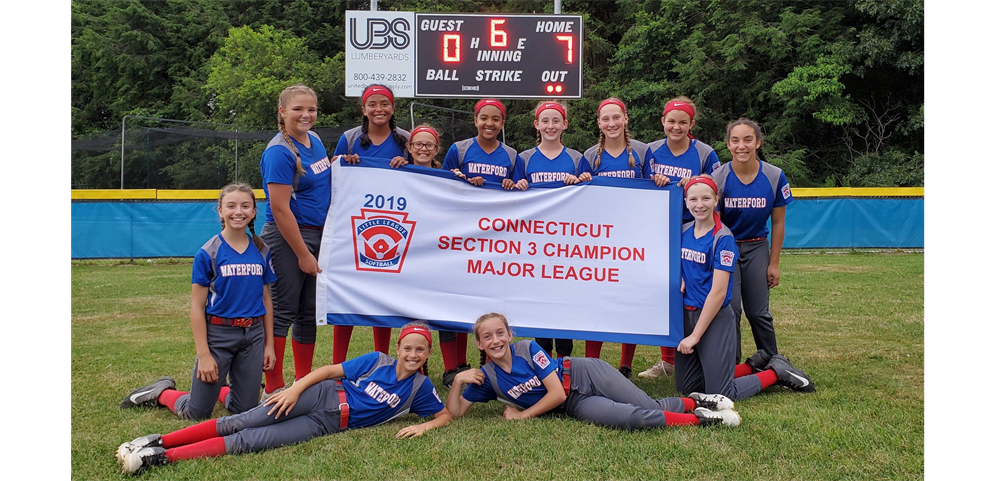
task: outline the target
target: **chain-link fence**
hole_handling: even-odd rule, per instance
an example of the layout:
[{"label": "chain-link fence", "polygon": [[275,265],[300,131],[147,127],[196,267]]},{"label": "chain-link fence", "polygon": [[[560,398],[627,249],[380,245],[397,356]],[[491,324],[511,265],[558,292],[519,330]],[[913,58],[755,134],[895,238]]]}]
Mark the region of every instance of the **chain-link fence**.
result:
[{"label": "chain-link fence", "polygon": [[[276,130],[242,131],[233,125],[131,116],[125,116],[120,130],[72,140],[72,189],[218,189],[231,182],[246,182],[259,189],[262,181],[258,165],[262,152],[275,134]],[[408,112],[396,112],[397,126],[408,129],[426,122],[439,130],[441,145],[440,160],[453,142],[476,135],[471,112],[411,102]],[[348,127],[317,127],[312,130],[319,135],[330,155],[341,135]]]}]

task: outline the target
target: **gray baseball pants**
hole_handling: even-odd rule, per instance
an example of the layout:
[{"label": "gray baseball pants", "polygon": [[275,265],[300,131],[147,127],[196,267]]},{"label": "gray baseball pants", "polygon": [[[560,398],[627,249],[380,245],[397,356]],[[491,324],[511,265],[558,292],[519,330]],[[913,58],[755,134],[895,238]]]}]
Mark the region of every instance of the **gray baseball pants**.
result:
[{"label": "gray baseball pants", "polygon": [[599,358],[572,357],[570,371],[571,381],[570,392],[564,405],[566,413],[578,419],[588,421],[598,425],[627,429],[640,429],[666,426],[666,420],[663,411],[678,413],[685,413],[685,404],[681,398],[676,397],[653,399],[621,374],[618,370]]},{"label": "gray baseball pants", "polygon": [[225,408],[234,413],[241,413],[258,405],[259,399],[260,382],[262,378],[265,341],[264,322],[257,322],[248,328],[207,324],[207,339],[211,354],[217,364],[218,374],[218,381],[214,383],[205,383],[197,378],[197,360],[194,364],[190,393],[179,397],[174,406],[174,413],[183,419],[196,420],[206,419],[210,417],[226,379],[231,390],[225,401]]},{"label": "gray baseball pants", "polygon": [[[675,354],[675,383],[678,391],[687,394],[698,392],[709,394],[721,394],[735,401],[753,396],[763,388],[757,376],[746,376],[734,379],[735,364],[734,359],[737,343],[734,315],[728,304],[720,309],[708,327],[691,354],[683,354],[677,350]],[[692,333],[702,311],[692,311],[684,310],[684,333]]]},{"label": "gray baseball pants", "polygon": [[764,349],[769,355],[778,353],[772,317],[769,311],[769,290],[767,282],[767,271],[770,260],[770,253],[767,239],[744,242],[736,241],[740,257],[735,267],[733,278],[732,297],[730,303],[735,314],[736,340],[736,348],[735,362],[739,363],[742,357],[740,317],[744,311],[751,328],[757,349]]},{"label": "gray baseball pants", "polygon": [[[300,270],[297,256],[283,237],[275,224],[266,222],[260,235],[264,242],[270,247],[272,264],[278,280],[271,285],[274,316],[274,337],[287,337],[288,332],[293,324],[292,338],[300,344],[315,344],[317,329],[315,315],[316,278]],[[322,230],[300,229],[301,235],[310,252],[318,259],[321,240]]]}]

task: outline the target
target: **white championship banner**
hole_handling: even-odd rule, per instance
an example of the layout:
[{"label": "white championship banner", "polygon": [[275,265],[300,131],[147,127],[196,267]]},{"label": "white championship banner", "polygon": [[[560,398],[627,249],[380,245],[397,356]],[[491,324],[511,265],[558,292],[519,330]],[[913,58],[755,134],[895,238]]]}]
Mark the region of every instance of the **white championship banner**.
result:
[{"label": "white championship banner", "polygon": [[446,171],[409,166],[390,170],[385,159],[365,158],[357,165],[332,162],[332,200],[321,243],[316,302],[317,325],[331,324],[398,327],[414,319],[424,320],[434,329],[469,332],[478,316],[492,311],[506,315],[516,335],[674,346],[682,339],[682,308],[679,271],[680,188],[671,185],[660,189],[647,180],[597,178],[582,185],[547,188],[537,184],[524,191],[505,191],[497,185],[473,186]]}]

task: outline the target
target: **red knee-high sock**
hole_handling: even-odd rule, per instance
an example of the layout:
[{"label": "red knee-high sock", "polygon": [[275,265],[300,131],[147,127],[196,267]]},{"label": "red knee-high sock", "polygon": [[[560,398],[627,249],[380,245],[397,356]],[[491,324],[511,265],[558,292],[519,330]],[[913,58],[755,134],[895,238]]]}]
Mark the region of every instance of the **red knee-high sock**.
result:
[{"label": "red knee-high sock", "polygon": [[685,413],[692,413],[697,406],[696,402],[693,399],[689,398],[681,398],[685,406]]},{"label": "red knee-high sock", "polygon": [[194,443],[218,437],[217,428],[217,419],[211,419],[173,432],[162,436],[163,447],[167,449]]},{"label": "red knee-high sock", "polygon": [[157,399],[157,403],[167,408],[172,412],[175,413],[175,404],[178,398],[183,395],[189,392],[184,392],[173,389],[168,389],[163,391]]},{"label": "red knee-high sock", "polygon": [[280,388],[285,386],[283,378],[283,363],[285,355],[286,337],[274,337],[274,346],[276,357],[276,361],[274,366],[271,370],[264,373],[265,377],[265,392],[270,393]]},{"label": "red knee-high sock", "polygon": [[669,364],[674,365],[675,361],[675,348],[671,347],[667,347],[661,346],[660,351],[661,349],[661,359]]},{"label": "red knee-high sock", "polygon": [[454,369],[459,365],[457,361],[458,351],[458,342],[455,340],[451,342],[440,342],[439,346],[442,356],[444,364],[444,369],[448,371]]},{"label": "red knee-high sock", "polygon": [[635,350],[637,345],[631,344],[623,343],[621,346],[621,352],[620,367],[627,366],[631,368]]},{"label": "red knee-high sock", "polygon": [[229,386],[223,386],[220,391],[219,393],[218,402],[224,405],[227,398],[231,390]]},{"label": "red knee-high sock", "polygon": [[602,341],[585,341],[585,357],[592,358],[600,358],[600,354],[602,349],[603,343]]},{"label": "red knee-high sock", "polygon": [[391,328],[381,327],[373,327],[374,346],[375,350],[385,354],[389,354],[391,332]]},{"label": "red knee-high sock", "polygon": [[760,379],[762,388],[766,388],[776,383],[778,379],[777,378],[777,374],[772,370],[763,370],[755,375]]},{"label": "red knee-high sock", "polygon": [[315,347],[314,343],[308,344],[300,343],[292,339],[291,342],[294,359],[295,375],[295,380],[299,380],[311,372]]},{"label": "red knee-high sock", "polygon": [[220,437],[217,437],[191,444],[169,449],[165,453],[169,462],[199,458],[220,456],[226,454],[224,438]]},{"label": "red knee-high sock", "polygon": [[675,413],[664,411],[667,426],[694,425],[698,425],[699,423],[697,415],[693,414]]},{"label": "red knee-high sock", "polygon": [[353,330],[353,326],[345,326],[335,325],[333,328],[333,351],[332,360],[333,364],[339,364],[345,361],[346,359],[350,341]]},{"label": "red knee-high sock", "polygon": [[753,374],[752,367],[745,363],[742,363],[734,366],[734,378],[737,378]]},{"label": "red knee-high sock", "polygon": [[468,337],[467,333],[457,333],[456,342],[456,356],[457,366],[467,364],[467,351]]}]

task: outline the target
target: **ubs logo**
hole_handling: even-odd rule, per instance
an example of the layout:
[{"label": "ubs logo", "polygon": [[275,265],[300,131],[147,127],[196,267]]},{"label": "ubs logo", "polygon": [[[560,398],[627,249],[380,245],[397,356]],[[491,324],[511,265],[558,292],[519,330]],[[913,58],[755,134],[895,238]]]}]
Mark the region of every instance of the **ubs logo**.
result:
[{"label": "ubs logo", "polygon": [[351,33],[349,41],[353,47],[359,50],[365,50],[369,49],[380,50],[389,48],[404,49],[411,43],[410,31],[412,26],[407,19],[403,18],[386,19],[382,18],[366,18],[365,39],[360,41],[358,37],[357,18],[350,18],[350,29]]}]

